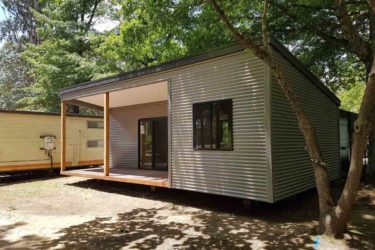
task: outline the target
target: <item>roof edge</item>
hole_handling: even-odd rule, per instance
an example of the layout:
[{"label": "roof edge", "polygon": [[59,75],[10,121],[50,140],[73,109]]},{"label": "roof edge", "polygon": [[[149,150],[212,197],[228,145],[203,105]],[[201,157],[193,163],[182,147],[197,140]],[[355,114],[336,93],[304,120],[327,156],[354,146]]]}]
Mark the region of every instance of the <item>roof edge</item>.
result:
[{"label": "roof edge", "polygon": [[241,51],[245,49],[245,48],[241,43],[237,42],[229,45],[226,45],[218,48],[208,49],[206,53],[202,54],[198,54],[180,58],[152,66],[139,69],[127,72],[104,78],[96,80],[81,83],[64,88],[59,92],[60,97],[65,94],[78,90],[89,88],[104,84],[109,84],[120,81],[132,79],[160,72],[201,62],[223,56]]},{"label": "roof edge", "polygon": [[273,36],[271,39],[271,44],[274,49],[275,49],[288,61],[297,69],[307,78],[311,81],[325,94],[333,101],[339,106],[341,105],[341,102],[339,98],[326,86],[304,65],[282,44],[276,39]]},{"label": "roof edge", "polygon": [[[35,115],[54,116],[61,116],[61,114],[60,113],[48,112],[32,111],[14,110],[6,110],[0,109],[0,115],[1,113],[12,114],[18,114]],[[66,115],[71,117],[88,118],[103,118],[103,116],[89,115],[79,114],[75,114],[69,113]]]},{"label": "roof edge", "polygon": [[[162,63],[157,65],[119,74],[101,79],[81,83],[64,88],[59,93],[60,97],[68,93],[93,87],[105,84],[109,84],[121,81],[133,79],[139,77],[145,76],[160,72],[201,62],[223,56],[245,50],[245,46],[238,42],[237,42],[224,46],[218,48],[210,49],[204,54],[193,55]],[[288,61],[333,101],[339,106],[341,102],[331,90],[326,86],[281,43],[276,38],[272,37],[270,41],[271,46],[276,50]],[[254,41],[262,41],[259,38]]]}]

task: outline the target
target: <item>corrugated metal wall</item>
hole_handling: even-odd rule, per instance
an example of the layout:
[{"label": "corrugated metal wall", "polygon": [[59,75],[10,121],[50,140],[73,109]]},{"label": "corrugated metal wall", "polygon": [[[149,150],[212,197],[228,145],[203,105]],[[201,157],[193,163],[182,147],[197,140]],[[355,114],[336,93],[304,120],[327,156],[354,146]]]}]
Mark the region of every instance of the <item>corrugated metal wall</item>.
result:
[{"label": "corrugated metal wall", "polygon": [[[171,160],[172,168],[172,187],[174,188],[260,200],[267,200],[267,187],[265,113],[265,66],[260,60],[245,52],[241,52],[206,62],[204,65],[195,65],[186,70],[180,72],[170,79],[172,156]],[[233,99],[233,151],[207,151],[193,150],[193,129],[192,106],[195,103],[221,99]]]},{"label": "corrugated metal wall", "polygon": [[138,120],[145,118],[164,117],[168,116],[168,101],[163,101],[161,102],[156,102],[138,105],[126,106],[127,107],[114,108],[110,110],[110,166],[133,168],[138,168]]},{"label": "corrugated metal wall", "polygon": [[[298,127],[297,120],[278,84],[273,78],[272,81],[272,145],[272,162],[274,189],[274,199],[279,200],[286,197],[306,190],[315,186],[313,172],[305,146],[304,139],[302,134]],[[294,67],[277,53],[275,51],[275,57],[279,59],[282,64],[284,69],[285,76],[292,87],[297,93],[316,130],[324,159],[328,165],[330,179],[336,179],[340,176],[339,135],[339,113],[338,106],[327,96]]]}]

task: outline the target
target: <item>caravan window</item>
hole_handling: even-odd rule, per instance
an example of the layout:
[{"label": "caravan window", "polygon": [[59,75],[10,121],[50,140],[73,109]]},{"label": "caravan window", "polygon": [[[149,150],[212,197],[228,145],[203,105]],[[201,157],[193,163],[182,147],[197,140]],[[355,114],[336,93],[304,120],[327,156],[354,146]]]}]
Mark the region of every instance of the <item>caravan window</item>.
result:
[{"label": "caravan window", "polygon": [[102,121],[87,121],[87,128],[96,128],[100,129],[104,128],[104,122]]},{"label": "caravan window", "polygon": [[88,140],[87,143],[87,148],[103,148],[104,146],[104,141],[102,140]]},{"label": "caravan window", "polygon": [[232,99],[229,100],[224,100],[200,103],[193,104],[193,133],[194,131],[193,145],[194,149],[221,150],[233,150],[232,131]]}]

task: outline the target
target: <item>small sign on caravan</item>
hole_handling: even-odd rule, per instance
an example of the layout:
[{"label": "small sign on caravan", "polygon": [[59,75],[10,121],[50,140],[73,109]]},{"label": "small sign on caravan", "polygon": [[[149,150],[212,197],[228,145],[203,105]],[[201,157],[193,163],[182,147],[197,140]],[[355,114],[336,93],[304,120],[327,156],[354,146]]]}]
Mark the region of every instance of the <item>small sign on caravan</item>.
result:
[{"label": "small sign on caravan", "polygon": [[55,137],[53,136],[48,136],[44,137],[44,149],[47,150],[51,150],[55,149]]}]

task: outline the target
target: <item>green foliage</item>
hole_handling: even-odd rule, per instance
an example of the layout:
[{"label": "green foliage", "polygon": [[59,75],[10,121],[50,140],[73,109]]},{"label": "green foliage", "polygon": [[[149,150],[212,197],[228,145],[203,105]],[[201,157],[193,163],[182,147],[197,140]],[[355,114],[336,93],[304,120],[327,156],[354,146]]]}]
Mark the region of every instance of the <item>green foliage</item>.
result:
[{"label": "green foliage", "polygon": [[92,41],[96,42],[95,31],[92,29],[94,17],[100,13],[102,7],[99,0],[90,0],[80,1],[78,5],[75,0],[67,1],[50,1],[48,5],[42,9],[41,13],[33,13],[38,23],[38,33],[42,41],[38,45],[29,44],[23,55],[30,66],[29,75],[34,78],[34,83],[27,89],[31,96],[22,98],[19,102],[31,110],[55,111],[59,111],[59,99],[58,92],[63,88],[82,82],[91,80],[97,74],[103,72],[108,72],[108,69],[96,63],[96,57],[93,53],[92,45]]},{"label": "green foliage", "polygon": [[[233,38],[211,7],[200,0],[113,0],[109,1],[99,0],[52,0],[46,1],[24,0],[5,0],[5,7],[11,14],[11,18],[0,25],[1,38],[16,43],[18,48],[11,53],[4,48],[0,57],[0,61],[5,67],[0,70],[1,98],[3,107],[51,111],[57,111],[59,107],[58,93],[62,88],[82,82],[164,62],[181,57],[205,52],[209,48],[221,46],[233,42]],[[276,37],[293,50],[294,54],[335,92],[351,89],[365,79],[366,71],[363,62],[349,49],[341,44],[343,38],[336,19],[332,1],[281,0],[283,1],[271,1],[270,16],[270,29]],[[260,37],[260,18],[263,7],[263,0],[240,0],[238,1],[220,1],[221,6],[240,31],[252,37]],[[349,5],[351,16],[356,22],[364,40],[368,40],[368,11],[365,4],[354,3]],[[104,18],[117,24],[114,28],[101,32],[95,29],[95,23]],[[12,72],[12,64],[17,65],[18,69],[23,75]],[[18,32],[12,35],[12,26]],[[15,88],[19,93],[15,94]]]},{"label": "green foliage", "polygon": [[348,89],[343,89],[338,92],[338,97],[340,98],[341,102],[341,108],[345,110],[353,112],[358,113],[365,88],[365,84],[363,83],[357,83],[353,85]]},{"label": "green foliage", "polygon": [[223,26],[217,22],[216,14],[207,5],[201,5],[201,1],[183,0],[185,1],[161,0],[156,1],[152,0],[139,1],[135,0],[117,1],[117,3],[120,7],[118,19],[121,23],[116,33],[108,34],[103,43],[96,51],[104,58],[115,60],[118,68],[122,71],[127,71],[137,68],[149,66],[184,56],[194,54],[211,47],[221,46],[230,42],[232,38]]},{"label": "green foliage", "polygon": [[19,53],[22,48],[19,48],[16,43],[10,42],[5,43],[0,51],[0,96],[0,109],[16,109],[21,107],[17,102],[21,98],[28,95],[28,93],[24,91],[24,87],[28,86],[30,84],[30,80],[27,76],[28,67],[24,60],[20,57],[20,53]]},{"label": "green foliage", "polygon": [[[337,11],[332,0],[316,0],[312,1],[302,0],[284,0],[282,1],[271,1],[271,13],[270,17],[271,23],[270,28],[274,35],[286,44],[290,45],[294,54],[328,86],[335,92],[343,88],[350,88],[351,84],[359,78],[364,79],[366,74],[365,66],[373,62],[360,59],[350,46],[344,35],[337,18]],[[352,21],[355,25],[356,30],[363,41],[367,43],[370,41],[370,28],[369,24],[372,14],[369,10],[367,3],[359,1],[352,1],[347,7]],[[348,72],[347,66],[353,63],[362,70]]]}]

